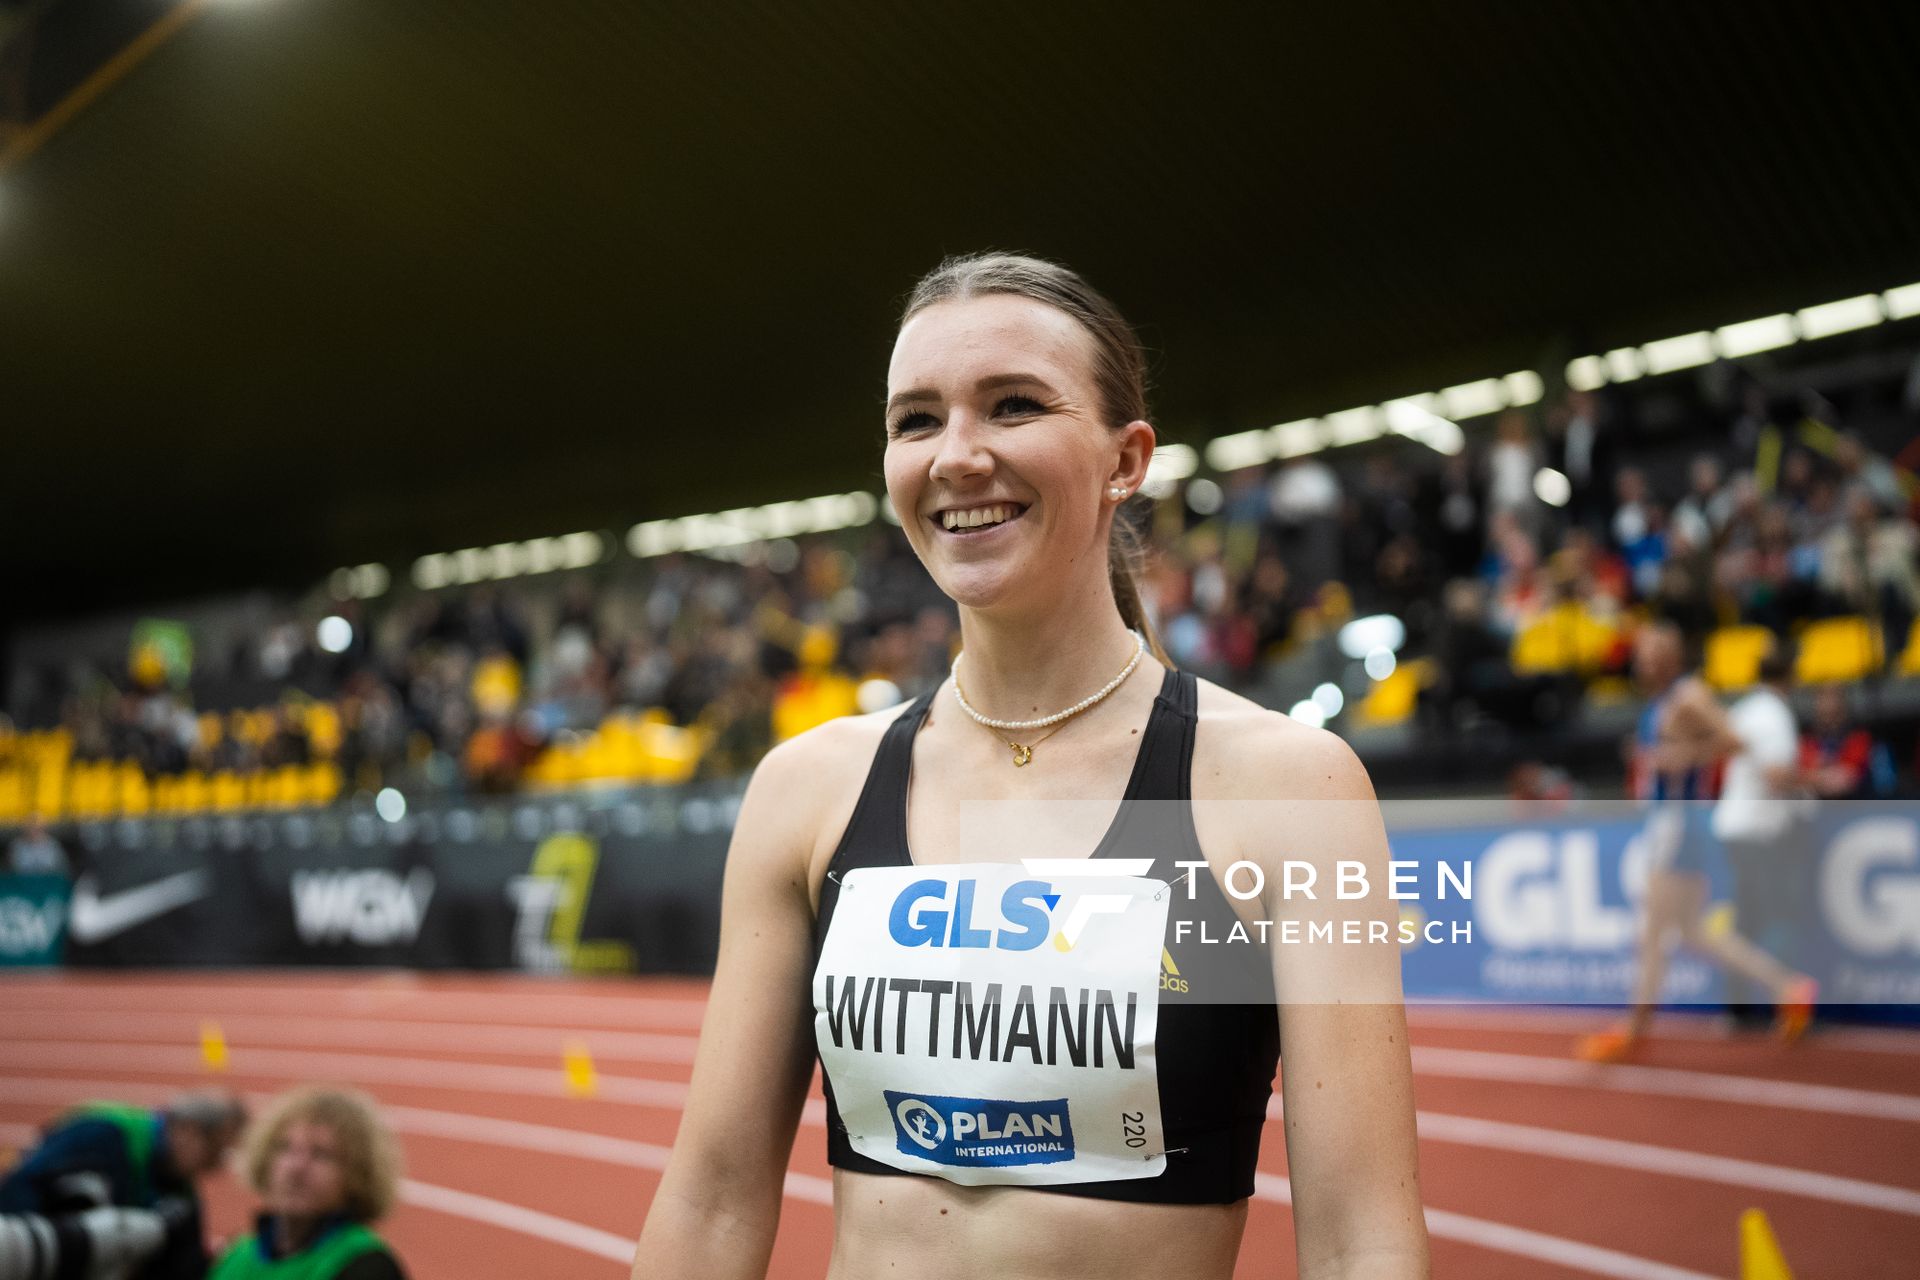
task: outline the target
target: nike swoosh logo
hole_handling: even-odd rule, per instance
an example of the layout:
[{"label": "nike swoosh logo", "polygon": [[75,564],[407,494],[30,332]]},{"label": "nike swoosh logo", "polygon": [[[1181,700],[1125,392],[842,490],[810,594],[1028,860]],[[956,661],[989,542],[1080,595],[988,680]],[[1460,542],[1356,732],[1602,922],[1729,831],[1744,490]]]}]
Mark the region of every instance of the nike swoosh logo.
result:
[{"label": "nike swoosh logo", "polygon": [[68,931],[71,941],[84,945],[108,939],[149,920],[206,896],[208,876],[206,870],[196,869],[181,872],[149,884],[103,896],[98,893],[97,882],[92,875],[84,875],[76,882],[70,904]]}]

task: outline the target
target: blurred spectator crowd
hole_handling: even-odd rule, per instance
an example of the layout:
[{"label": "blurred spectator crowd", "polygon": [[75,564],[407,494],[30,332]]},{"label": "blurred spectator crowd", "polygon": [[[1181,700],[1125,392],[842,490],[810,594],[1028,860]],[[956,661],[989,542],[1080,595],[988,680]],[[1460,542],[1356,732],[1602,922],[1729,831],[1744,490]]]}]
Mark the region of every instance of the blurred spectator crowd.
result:
[{"label": "blurred spectator crowd", "polygon": [[[1841,427],[1845,413],[1804,390],[1774,395],[1738,378],[1651,423],[1634,396],[1581,392],[1499,417],[1452,456],[1398,437],[1182,482],[1132,504],[1157,551],[1142,591],[1175,662],[1282,709],[1327,684],[1342,692],[1319,711],[1338,730],[1400,729],[1432,744],[1490,722],[1550,728],[1587,700],[1624,699],[1632,627],[1653,616],[1678,622],[1716,687],[1742,688],[1770,642],[1793,643],[1802,685],[1835,687],[1819,728],[1868,786],[1873,747],[1852,740],[1846,689],[1920,677],[1920,502],[1911,407],[1878,401],[1872,436]],[[723,556],[680,554],[458,589],[402,592],[368,602],[318,596],[220,641],[198,636],[190,663],[135,642],[115,658],[43,663],[15,673],[9,721],[0,724],[0,821],[324,803],[347,791],[503,792],[529,786],[681,781],[745,773],[772,743],[832,716],[886,707],[941,680],[958,642],[957,618],[893,526],[878,521],[862,529],[737,548]],[[1351,623],[1390,617],[1383,654],[1342,643]]]}]

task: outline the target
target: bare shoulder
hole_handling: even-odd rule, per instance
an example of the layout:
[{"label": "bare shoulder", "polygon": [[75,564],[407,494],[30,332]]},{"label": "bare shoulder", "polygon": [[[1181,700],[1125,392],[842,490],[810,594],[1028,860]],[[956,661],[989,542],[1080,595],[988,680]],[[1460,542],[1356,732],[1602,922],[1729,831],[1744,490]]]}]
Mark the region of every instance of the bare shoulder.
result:
[{"label": "bare shoulder", "polygon": [[1364,766],[1345,740],[1332,732],[1311,726],[1204,679],[1198,679],[1198,715],[1192,781],[1195,800],[1374,799],[1374,792]]},{"label": "bare shoulder", "polygon": [[906,701],[874,712],[833,718],[774,745],[756,765],[742,814],[747,819],[748,812],[790,838],[769,842],[798,855],[794,873],[804,878],[810,900],[817,904],[817,886],[850,819],[888,725],[903,712]]}]

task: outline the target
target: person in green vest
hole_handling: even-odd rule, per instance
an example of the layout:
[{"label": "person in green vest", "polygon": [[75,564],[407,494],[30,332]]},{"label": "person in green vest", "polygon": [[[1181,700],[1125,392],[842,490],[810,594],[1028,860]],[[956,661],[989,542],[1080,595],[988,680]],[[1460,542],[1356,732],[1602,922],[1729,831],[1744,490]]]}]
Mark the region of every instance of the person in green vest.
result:
[{"label": "person in green vest", "polygon": [[[112,1220],[131,1230],[119,1253],[140,1263],[131,1274],[141,1280],[201,1280],[208,1266],[196,1183],[220,1168],[247,1121],[244,1105],[229,1091],[197,1091],[180,1094],[159,1110],[108,1102],[87,1103],[67,1111],[46,1127],[40,1140],[0,1182],[0,1213],[19,1221],[36,1219],[57,1225],[88,1213],[110,1209],[129,1211]],[[97,1233],[79,1232],[64,1254],[75,1254],[88,1234],[94,1249],[104,1251],[108,1242]]]},{"label": "person in green vest", "polygon": [[211,1269],[210,1280],[407,1280],[397,1256],[372,1227],[390,1211],[398,1194],[400,1162],[398,1146],[371,1099],[357,1090],[312,1085],[281,1096],[270,1105],[244,1143],[244,1177],[263,1202],[252,1232],[228,1247]]}]

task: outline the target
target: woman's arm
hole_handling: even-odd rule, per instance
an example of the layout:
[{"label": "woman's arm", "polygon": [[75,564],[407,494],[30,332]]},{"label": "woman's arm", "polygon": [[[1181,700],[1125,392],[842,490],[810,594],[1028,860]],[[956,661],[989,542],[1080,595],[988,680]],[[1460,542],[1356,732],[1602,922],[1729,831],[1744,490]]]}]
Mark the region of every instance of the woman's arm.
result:
[{"label": "woman's arm", "polygon": [[640,1235],[632,1272],[634,1280],[730,1280],[765,1276],[782,1204],[784,1178],[812,1070],[811,929],[813,919],[807,879],[814,813],[806,755],[814,746],[802,736],[774,747],[759,763],[746,790],[729,848],[723,886],[720,946],[687,1102],[668,1162]]},{"label": "woman's arm", "polygon": [[[1246,807],[1270,811],[1244,846],[1266,871],[1266,889],[1260,900],[1273,927],[1271,954],[1281,1027],[1283,1103],[1299,1272],[1303,1280],[1409,1280],[1429,1275],[1427,1238],[1420,1194],[1410,1054],[1402,998],[1397,902],[1388,898],[1388,844],[1380,810],[1365,769],[1347,745],[1332,734],[1289,724],[1255,755],[1268,772],[1265,794],[1287,797]],[[1312,868],[1315,897],[1284,896],[1286,859]],[[1364,896],[1338,899],[1340,863],[1358,864],[1366,879]],[[1331,927],[1333,940],[1285,942],[1278,921],[1297,920],[1304,939],[1316,923]],[[1357,930],[1355,940],[1341,940],[1347,927]],[[1307,874],[1296,865],[1295,884]]]}]

